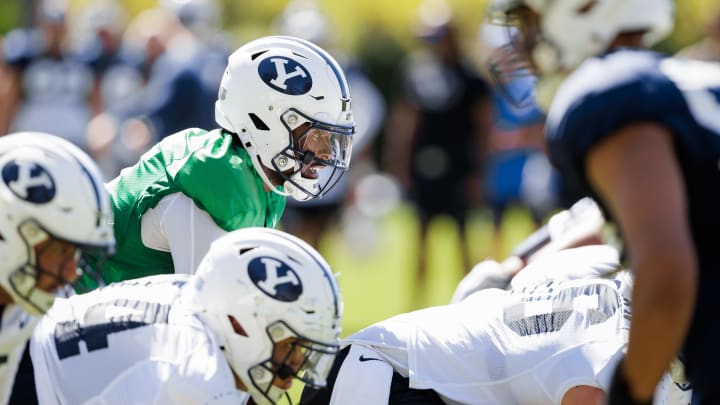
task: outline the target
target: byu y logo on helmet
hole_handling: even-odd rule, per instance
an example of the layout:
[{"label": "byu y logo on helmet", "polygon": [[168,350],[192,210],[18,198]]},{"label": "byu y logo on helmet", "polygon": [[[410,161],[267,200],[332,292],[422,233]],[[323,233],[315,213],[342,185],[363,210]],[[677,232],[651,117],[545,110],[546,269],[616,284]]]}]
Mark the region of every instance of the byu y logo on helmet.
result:
[{"label": "byu y logo on helmet", "polygon": [[21,161],[13,159],[7,162],[2,171],[2,176],[3,180],[11,191],[20,198],[29,202],[40,204],[46,203],[52,200],[56,193],[55,183],[52,177],[44,167],[32,161]]},{"label": "byu y logo on helmet", "polygon": [[296,301],[303,292],[302,282],[296,272],[284,262],[271,257],[257,257],[248,263],[248,274],[253,283],[265,294],[275,299],[286,302]]},{"label": "byu y logo on helmet", "polygon": [[280,56],[274,56],[261,61],[258,66],[258,72],[262,80],[270,87],[285,94],[292,95],[301,95],[307,93],[312,87],[312,78],[307,69],[296,61],[292,59]]}]

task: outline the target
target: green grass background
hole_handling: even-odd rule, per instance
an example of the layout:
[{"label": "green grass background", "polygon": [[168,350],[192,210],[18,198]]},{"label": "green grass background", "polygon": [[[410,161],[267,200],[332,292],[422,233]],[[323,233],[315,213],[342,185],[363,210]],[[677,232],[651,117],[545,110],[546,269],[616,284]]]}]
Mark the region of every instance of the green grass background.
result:
[{"label": "green grass background", "polygon": [[[439,217],[431,223],[426,247],[428,267],[427,293],[417,302],[414,298],[418,251],[420,247],[418,231],[418,222],[410,206],[403,204],[375,223],[376,229],[372,234],[355,235],[358,239],[345,237],[341,226],[336,226],[323,236],[319,250],[337,273],[344,302],[343,329],[342,336],[345,337],[373,323],[401,313],[427,306],[446,304],[450,299],[456,284],[464,274],[461,257],[460,240],[457,225],[448,217]],[[519,207],[512,207],[505,213],[497,244],[493,247],[493,228],[489,211],[479,209],[470,215],[467,232],[467,242],[475,262],[490,257],[498,259],[504,258],[514,246],[534,230],[534,225],[527,211]],[[296,383],[290,393],[295,404],[299,398],[302,386]]]},{"label": "green grass background", "polygon": [[[319,249],[339,276],[339,282],[345,305],[343,319],[343,337],[373,323],[397,314],[422,307],[447,303],[457,283],[464,274],[461,256],[461,241],[457,225],[450,217],[439,217],[431,223],[426,249],[427,253],[428,277],[426,293],[418,300],[413,299],[416,288],[416,275],[420,245],[418,222],[411,207],[403,204],[376,223],[376,231],[368,235],[357,235],[353,238],[346,238],[341,227],[335,227],[323,237]],[[473,260],[478,261],[488,257],[504,258],[513,246],[532,232],[534,228],[532,221],[526,210],[513,206],[505,215],[498,243],[493,247],[492,223],[490,213],[484,210],[475,211],[470,216],[466,238]],[[363,240],[364,248],[352,241]]]}]

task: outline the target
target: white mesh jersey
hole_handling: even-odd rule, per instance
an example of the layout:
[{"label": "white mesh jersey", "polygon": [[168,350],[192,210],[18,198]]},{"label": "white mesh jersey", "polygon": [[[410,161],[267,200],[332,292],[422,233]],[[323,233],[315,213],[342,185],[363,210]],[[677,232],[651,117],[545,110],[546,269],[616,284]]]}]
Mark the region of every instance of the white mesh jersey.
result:
[{"label": "white mesh jersey", "polygon": [[458,304],[429,308],[397,316],[369,327],[346,339],[346,344],[358,344],[372,348],[398,372],[409,378],[410,388],[435,390],[447,403],[478,404],[559,404],[567,390],[578,385],[587,385],[607,390],[613,370],[622,355],[626,345],[630,314],[629,301],[630,287],[623,276],[615,279],[585,279],[550,282],[516,291],[493,289],[479,291]]},{"label": "white mesh jersey", "polygon": [[8,403],[11,395],[15,379],[16,373],[24,352],[25,346],[39,318],[31,316],[19,306],[15,305],[8,305],[0,308],[0,403],[4,404]]},{"label": "white mesh jersey", "polygon": [[215,339],[198,318],[191,314],[177,302],[181,288],[187,279],[186,275],[162,275],[123,282],[86,294],[58,300],[36,328],[31,341],[31,354],[34,365],[38,398],[41,404],[165,404],[169,403],[202,404],[243,403],[246,397],[236,389],[233,374]]}]

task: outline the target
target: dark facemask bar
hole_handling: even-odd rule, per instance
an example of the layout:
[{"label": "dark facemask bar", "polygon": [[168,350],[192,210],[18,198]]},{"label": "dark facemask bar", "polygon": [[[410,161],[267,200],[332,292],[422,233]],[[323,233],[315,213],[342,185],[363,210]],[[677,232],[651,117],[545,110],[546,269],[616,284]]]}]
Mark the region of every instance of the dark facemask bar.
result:
[{"label": "dark facemask bar", "polygon": [[[270,382],[263,388],[251,378],[252,385],[267,399],[271,402],[270,392],[273,388],[273,382],[276,377],[283,380],[290,377],[300,380],[305,384],[314,388],[321,388],[325,385],[320,385],[313,381],[303,376],[306,365],[315,352],[335,356],[338,351],[338,347],[329,345],[302,337],[298,334],[283,321],[277,321],[267,327],[266,331],[273,345],[273,351],[269,359],[255,366],[261,368],[270,373],[271,377]],[[275,354],[275,348],[278,341],[272,337],[270,330],[276,325],[280,325],[290,331],[298,339],[290,344],[290,349],[280,362],[274,362]],[[298,372],[295,372],[288,364],[291,357],[296,350],[300,350],[303,355],[302,360],[298,367]],[[288,401],[291,405],[290,396],[285,391],[284,395]]]},{"label": "dark facemask bar", "polygon": [[[277,172],[287,181],[313,198],[320,198],[332,189],[339,181],[345,173],[346,168],[340,166],[344,163],[333,160],[325,160],[316,156],[314,152],[303,150],[300,146],[307,135],[316,129],[340,135],[351,137],[355,131],[354,127],[349,127],[334,125],[311,119],[296,109],[292,108],[282,115],[285,115],[290,112],[296,114],[310,124],[300,136],[295,139],[292,134],[293,131],[285,120],[281,120],[288,131],[289,137],[288,147],[279,154],[289,159],[300,163],[300,172],[308,166],[314,164],[322,166],[319,170],[325,173],[319,173],[319,179],[325,179],[325,182],[318,182],[318,191],[309,190],[304,186],[295,181],[291,176],[285,174],[282,170],[276,163],[276,159],[272,160],[273,169]],[[350,142],[347,149],[348,161],[351,153],[352,145]]]}]

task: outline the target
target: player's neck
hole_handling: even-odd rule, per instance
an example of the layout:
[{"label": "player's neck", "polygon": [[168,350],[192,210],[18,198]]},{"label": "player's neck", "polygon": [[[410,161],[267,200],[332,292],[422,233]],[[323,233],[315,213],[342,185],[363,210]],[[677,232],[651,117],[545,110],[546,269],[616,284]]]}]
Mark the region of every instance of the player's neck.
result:
[{"label": "player's neck", "polygon": [[233,375],[236,388],[242,391],[247,392],[248,390],[247,388],[240,378],[235,372],[235,371],[231,369]]},{"label": "player's neck", "polygon": [[[270,181],[274,186],[278,186],[284,183],[284,178],[277,172],[273,170],[268,168],[263,165],[262,167],[264,172]],[[268,184],[264,184],[265,190],[266,191],[270,191],[270,188],[266,185]]]},{"label": "player's neck", "polygon": [[4,288],[0,287],[0,306],[6,306],[14,303],[14,302],[11,296],[6,292]]}]

